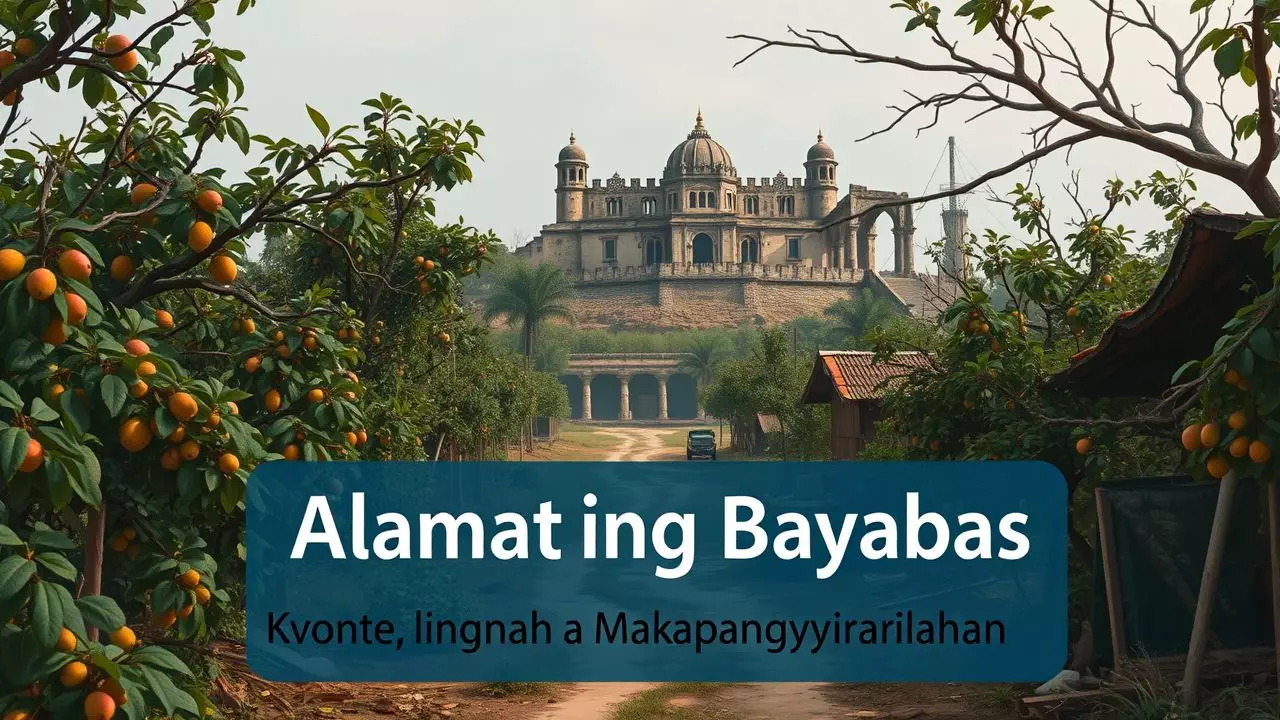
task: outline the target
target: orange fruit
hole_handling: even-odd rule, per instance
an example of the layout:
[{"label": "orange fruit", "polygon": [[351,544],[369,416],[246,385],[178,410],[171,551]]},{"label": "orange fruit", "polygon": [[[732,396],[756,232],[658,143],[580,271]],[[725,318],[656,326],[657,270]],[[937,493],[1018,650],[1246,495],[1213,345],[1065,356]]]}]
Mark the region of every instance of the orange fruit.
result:
[{"label": "orange fruit", "polygon": [[116,280],[122,282],[129,280],[134,274],[136,267],[132,259],[126,255],[120,255],[113,259],[110,266],[109,271],[111,277]]},{"label": "orange fruit", "polygon": [[1248,451],[1248,455],[1253,462],[1260,464],[1265,464],[1271,459],[1271,449],[1268,444],[1261,440],[1256,440],[1251,443]]},{"label": "orange fruit", "polygon": [[274,412],[280,409],[282,399],[279,391],[273,389],[269,389],[264,396],[264,408],[269,412]]},{"label": "orange fruit", "polygon": [[207,223],[203,221],[197,221],[190,226],[187,237],[188,246],[192,251],[197,253],[202,252],[209,247],[215,236],[213,228]]},{"label": "orange fruit", "polygon": [[1206,464],[1206,469],[1211,476],[1216,479],[1221,479],[1230,471],[1230,464],[1221,454],[1214,454],[1208,460]]},{"label": "orange fruit", "polygon": [[365,444],[368,438],[366,431],[360,430],[356,432],[357,439],[359,444]]},{"label": "orange fruit", "polygon": [[285,460],[292,461],[298,460],[301,456],[301,452],[297,445],[290,443],[283,448],[282,454]]},{"label": "orange fruit", "polygon": [[129,547],[129,541],[122,537],[117,536],[111,540],[111,549],[115,552],[123,552]]},{"label": "orange fruit", "polygon": [[196,198],[196,203],[200,209],[207,213],[214,214],[220,211],[223,206],[223,200],[220,194],[216,190],[208,189],[200,193]]},{"label": "orange fruit", "polygon": [[88,677],[88,667],[83,663],[78,661],[74,661],[64,665],[59,674],[59,681],[65,687],[69,688],[79,686]]},{"label": "orange fruit", "polygon": [[42,341],[51,345],[60,345],[66,341],[67,335],[64,323],[61,319],[53,318],[40,337]]},{"label": "orange fruit", "polygon": [[24,37],[16,40],[13,46],[14,52],[21,57],[28,57],[35,54],[38,48],[36,42],[32,38]]},{"label": "orange fruit", "polygon": [[166,438],[169,443],[176,445],[182,443],[186,436],[185,426],[179,425],[175,431]]},{"label": "orange fruit", "polygon": [[195,440],[188,439],[181,442],[179,446],[180,455],[183,460],[190,461],[194,460],[198,458],[201,450],[199,445]]},{"label": "orange fruit", "polygon": [[1228,419],[1228,424],[1231,429],[1236,430],[1240,430],[1247,426],[1249,421],[1249,415],[1243,411],[1238,410],[1232,413]]},{"label": "orange fruit", "polygon": [[1221,438],[1221,431],[1216,423],[1207,423],[1201,428],[1200,438],[1201,444],[1206,448],[1214,447],[1218,444]]},{"label": "orange fruit", "polygon": [[0,51],[0,71],[6,68],[10,65],[16,62],[16,56],[13,52],[7,51]]},{"label": "orange fruit", "polygon": [[155,626],[163,629],[167,629],[175,623],[177,618],[176,614],[173,610],[169,610],[159,615],[153,616],[152,622]]},{"label": "orange fruit", "polygon": [[353,445],[353,446],[357,444],[358,440],[356,433],[349,431],[345,433],[345,438],[349,444]]},{"label": "orange fruit", "polygon": [[256,322],[251,318],[246,318],[243,322],[242,327],[244,334],[253,334],[256,330]]},{"label": "orange fruit", "polygon": [[63,252],[58,259],[59,268],[63,275],[82,282],[88,281],[92,272],[92,264],[89,258],[82,251],[75,249],[70,249]]},{"label": "orange fruit", "polygon": [[138,364],[136,371],[136,374],[141,377],[151,376],[156,374],[157,370],[156,366],[151,361],[143,361]]},{"label": "orange fruit", "polygon": [[111,65],[118,71],[122,73],[130,73],[139,65],[140,59],[139,53],[135,50],[132,50],[119,56],[110,59]]},{"label": "orange fruit", "polygon": [[129,393],[133,398],[138,399],[145,397],[149,390],[149,385],[144,381],[140,380],[129,387]]},{"label": "orange fruit", "polygon": [[180,421],[185,422],[191,420],[198,413],[199,409],[196,399],[188,393],[184,392],[176,392],[169,399],[167,405],[169,412]]},{"label": "orange fruit", "polygon": [[1250,445],[1250,440],[1246,437],[1241,436],[1233,440],[1228,449],[1229,453],[1234,457],[1240,458],[1245,457],[1248,453]]},{"label": "orange fruit", "polygon": [[148,425],[138,418],[129,418],[121,424],[118,435],[121,445],[131,452],[139,452],[147,447],[152,439],[152,433]]},{"label": "orange fruit", "polygon": [[307,392],[307,401],[313,404],[321,402],[325,399],[325,393],[322,389],[314,388]]},{"label": "orange fruit", "polygon": [[226,404],[229,413],[234,416],[238,416],[239,412],[238,405],[233,401],[228,401]]},{"label": "orange fruit", "polygon": [[240,466],[240,462],[237,456],[232,453],[225,453],[218,458],[218,467],[223,473],[228,475],[233,474],[239,470]]},{"label": "orange fruit", "polygon": [[70,629],[64,627],[60,632],[59,637],[54,648],[62,652],[73,652],[76,648],[78,644],[77,639]]},{"label": "orange fruit", "polygon": [[34,270],[26,276],[25,285],[28,292],[35,300],[42,301],[51,298],[57,286],[57,280],[52,271],[42,267]]},{"label": "orange fruit", "polygon": [[1085,455],[1091,451],[1093,444],[1092,438],[1084,437],[1077,440],[1075,447],[1078,454]]},{"label": "orange fruit", "polygon": [[87,305],[84,299],[77,294],[69,292],[65,294],[65,299],[67,307],[67,314],[65,320],[69,325],[78,325],[84,320],[87,315]]},{"label": "orange fruit", "polygon": [[135,357],[142,357],[148,355],[150,351],[149,345],[144,341],[135,337],[124,344],[125,351]]},{"label": "orange fruit", "polygon": [[169,447],[161,454],[160,461],[162,467],[167,470],[174,471],[178,470],[182,464],[182,459],[179,451],[177,447]]},{"label": "orange fruit", "polygon": [[53,384],[49,390],[49,399],[56,402],[65,391],[65,386],[58,384]]},{"label": "orange fruit", "polygon": [[22,271],[26,263],[26,256],[20,252],[11,248],[0,249],[0,282],[6,282],[18,276]]},{"label": "orange fruit", "polygon": [[186,605],[178,611],[177,616],[184,619],[190,616],[194,610],[195,605]]},{"label": "orange fruit", "polygon": [[119,706],[123,706],[127,704],[127,694],[117,680],[108,676],[100,685],[99,689],[103,692],[107,693],[115,702]]},{"label": "orange fruit", "polygon": [[276,347],[276,354],[283,359],[287,359],[291,356],[291,352],[288,346],[284,344],[281,344]]},{"label": "orange fruit", "polygon": [[306,350],[310,351],[314,351],[318,345],[318,339],[314,336],[309,335],[304,338],[303,345]]},{"label": "orange fruit", "polygon": [[272,337],[275,342],[283,342],[285,338],[285,333],[281,330],[276,330]]},{"label": "orange fruit", "polygon": [[40,442],[34,438],[29,438],[24,457],[18,469],[22,472],[27,473],[33,472],[43,464],[44,458],[43,448]]},{"label": "orange fruit", "polygon": [[233,259],[224,255],[220,255],[210,260],[209,267],[209,272],[211,277],[220,284],[227,285],[232,283],[236,279],[238,272],[237,265]]},{"label": "orange fruit", "polygon": [[197,602],[201,605],[207,604],[211,598],[211,592],[205,586],[199,586],[194,589]]},{"label": "orange fruit", "polygon": [[110,720],[116,714],[117,704],[113,698],[104,691],[95,691],[86,696],[83,706],[85,720]]},{"label": "orange fruit", "polygon": [[171,313],[162,309],[158,309],[155,314],[155,321],[160,328],[171,329],[174,325],[174,320]]},{"label": "orange fruit", "polygon": [[109,639],[112,644],[125,650],[128,650],[135,646],[137,642],[136,636],[133,630],[127,626],[122,627],[109,633]]},{"label": "orange fruit", "polygon": [[244,361],[243,368],[246,372],[251,374],[256,372],[261,367],[261,358],[258,356],[250,356]]},{"label": "orange fruit", "polygon": [[177,579],[178,584],[187,589],[193,589],[200,584],[200,576],[199,572],[193,569],[192,568],[180,575]]},{"label": "orange fruit", "polygon": [[135,205],[141,205],[146,203],[157,194],[159,188],[149,183],[144,182],[138,184],[131,190],[130,197],[130,201]]},{"label": "orange fruit", "polygon": [[120,53],[131,46],[133,43],[127,36],[120,34],[116,34],[108,37],[105,42],[103,48],[104,52],[114,55]]}]

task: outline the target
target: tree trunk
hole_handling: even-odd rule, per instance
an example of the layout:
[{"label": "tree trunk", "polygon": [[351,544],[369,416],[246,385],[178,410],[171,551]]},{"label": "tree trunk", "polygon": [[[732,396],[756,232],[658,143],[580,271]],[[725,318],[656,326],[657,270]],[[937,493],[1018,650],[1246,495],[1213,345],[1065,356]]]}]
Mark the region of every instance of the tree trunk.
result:
[{"label": "tree trunk", "polygon": [[[80,597],[100,595],[102,587],[102,574],[106,526],[106,508],[105,501],[100,509],[89,509],[84,548],[83,569],[83,582],[79,593]],[[97,629],[89,625],[86,630],[88,640],[97,641]]]}]

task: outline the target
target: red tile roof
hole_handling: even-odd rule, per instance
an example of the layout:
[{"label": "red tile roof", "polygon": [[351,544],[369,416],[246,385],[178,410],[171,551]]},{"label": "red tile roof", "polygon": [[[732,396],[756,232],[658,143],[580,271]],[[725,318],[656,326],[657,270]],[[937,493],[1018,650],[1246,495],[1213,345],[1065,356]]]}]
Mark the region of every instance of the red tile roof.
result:
[{"label": "red tile roof", "polygon": [[889,381],[907,374],[913,369],[928,367],[928,357],[922,352],[902,352],[893,354],[888,360],[876,361],[876,353],[857,351],[820,351],[817,355],[809,383],[801,402],[808,404],[830,402],[833,390],[847,401],[874,400],[881,399]]}]

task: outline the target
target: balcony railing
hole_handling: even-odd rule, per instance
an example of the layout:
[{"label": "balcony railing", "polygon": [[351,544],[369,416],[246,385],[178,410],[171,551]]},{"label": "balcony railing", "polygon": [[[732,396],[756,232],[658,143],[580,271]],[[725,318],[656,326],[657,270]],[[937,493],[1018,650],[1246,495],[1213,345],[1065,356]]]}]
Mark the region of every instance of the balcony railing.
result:
[{"label": "balcony railing", "polygon": [[782,281],[805,281],[856,283],[861,281],[864,273],[862,269],[810,266],[794,264],[724,263],[690,263],[686,264],[665,263],[645,266],[622,266],[612,265],[584,270],[574,278],[580,283],[631,281],[668,277],[677,278],[705,278],[709,279],[754,278]]}]

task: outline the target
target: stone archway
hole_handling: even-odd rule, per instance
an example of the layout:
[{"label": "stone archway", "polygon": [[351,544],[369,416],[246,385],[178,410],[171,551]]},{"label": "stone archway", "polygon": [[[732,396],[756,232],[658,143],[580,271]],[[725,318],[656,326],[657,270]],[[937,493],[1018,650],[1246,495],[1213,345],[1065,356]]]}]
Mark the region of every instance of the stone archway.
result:
[{"label": "stone archway", "polygon": [[604,421],[616,421],[621,419],[621,395],[622,383],[618,376],[610,374],[596,376],[591,380],[592,414],[592,419]]},{"label": "stone archway", "polygon": [[912,207],[905,205],[894,207],[884,207],[860,218],[855,240],[855,248],[854,267],[865,269],[876,269],[876,248],[877,234],[875,230],[877,221],[883,216],[887,216],[892,222],[892,249],[894,257],[894,273],[914,273],[913,242],[914,227]]},{"label": "stone archway", "polygon": [[715,262],[714,253],[714,242],[710,235],[703,233],[699,233],[694,237],[692,245],[693,250],[692,257],[693,264],[707,264]]},{"label": "stone archway", "polygon": [[638,374],[631,377],[629,383],[629,402],[632,420],[649,421],[660,419],[660,400],[659,379],[653,374]]},{"label": "stone archway", "polygon": [[759,242],[753,237],[748,237],[743,239],[740,245],[740,256],[739,261],[742,263],[755,264],[759,262]]},{"label": "stone archway", "polygon": [[649,237],[644,242],[644,264],[647,266],[657,265],[665,262],[664,243],[661,238]]},{"label": "stone archway", "polygon": [[696,380],[691,376],[684,373],[678,373],[670,376],[667,382],[668,408],[668,417],[673,420],[686,420],[698,418],[699,401]]}]

